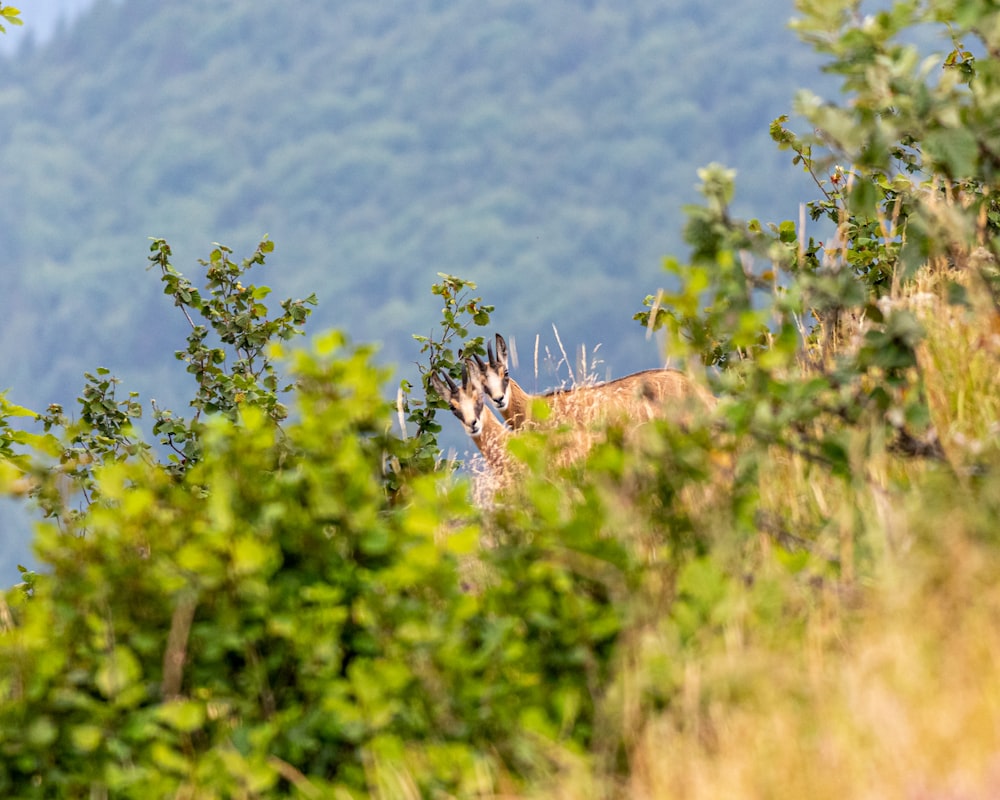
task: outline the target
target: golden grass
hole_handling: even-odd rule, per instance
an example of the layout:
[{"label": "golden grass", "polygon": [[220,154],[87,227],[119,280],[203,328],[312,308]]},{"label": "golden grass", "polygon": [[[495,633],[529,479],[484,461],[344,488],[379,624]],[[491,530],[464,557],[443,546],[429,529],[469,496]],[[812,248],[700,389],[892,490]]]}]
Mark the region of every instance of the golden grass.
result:
[{"label": "golden grass", "polygon": [[[946,303],[937,292],[924,292],[921,296],[931,298],[914,309],[929,333],[918,352],[921,370],[924,374],[931,413],[943,447],[953,467],[962,472],[983,457],[988,450],[995,451],[1000,431],[1000,318],[990,297],[974,284],[968,287],[970,300],[969,308]],[[928,276],[923,285],[932,285],[933,276]]]},{"label": "golden grass", "polygon": [[[782,570],[773,538],[761,536],[757,551],[743,553],[756,580],[731,599],[732,614],[704,646],[680,649],[670,628],[648,625],[629,642],[612,700],[622,739],[629,743],[625,776],[609,774],[600,764],[576,762],[555,783],[525,796],[654,800],[904,798],[908,800],[984,800],[1000,796],[1000,529],[996,529],[996,507],[981,507],[991,491],[970,481],[990,479],[1000,507],[1000,483],[988,471],[1000,462],[1000,323],[991,301],[971,289],[968,309],[944,302],[941,275],[926,274],[892,303],[913,310],[928,332],[918,356],[933,423],[946,452],[947,463],[933,465],[875,450],[853,481],[836,480],[803,459],[773,449],[762,455],[760,507],[774,510],[791,532],[803,532],[813,558],[798,575]],[[675,701],[659,712],[643,707],[643,689],[666,675],[678,682]],[[763,622],[754,610],[755,593],[770,582],[777,587],[786,609],[776,619]],[[854,574],[858,546],[866,549],[863,574]],[[824,574],[824,562],[839,561],[837,574]]]},{"label": "golden grass", "polygon": [[[879,589],[866,592],[861,612],[847,612],[832,601],[813,610],[803,646],[777,649],[730,636],[731,646],[717,657],[686,665],[681,693],[688,699],[679,711],[650,718],[631,756],[630,778],[624,796],[635,798],[831,798],[988,798],[1000,796],[1000,592],[995,564],[984,564],[977,549],[958,535],[949,547],[950,569],[936,585],[921,574],[884,575]],[[735,698],[732,684],[742,687]]]}]

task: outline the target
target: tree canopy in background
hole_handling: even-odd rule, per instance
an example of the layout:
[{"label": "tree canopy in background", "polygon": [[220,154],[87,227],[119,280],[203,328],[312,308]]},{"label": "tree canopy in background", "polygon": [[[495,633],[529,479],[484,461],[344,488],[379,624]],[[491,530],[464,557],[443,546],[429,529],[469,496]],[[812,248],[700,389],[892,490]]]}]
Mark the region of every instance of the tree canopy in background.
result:
[{"label": "tree canopy in background", "polygon": [[270,283],[285,294],[318,293],[317,326],[346,328],[357,339],[381,342],[386,359],[403,365],[415,359],[408,334],[430,327],[436,310],[416,301],[441,271],[474,278],[498,307],[498,325],[526,349],[538,333],[549,346],[554,322],[569,346],[599,344],[614,375],[657,363],[658,352],[621,321],[658,273],[661,254],[676,249],[680,206],[694,197],[695,165],[720,159],[742,170],[741,202],[772,206],[805,187],[767,143],[766,124],[786,108],[794,88],[815,62],[783,26],[792,9],[760,0],[709,9],[697,2],[411,3],[309,2],[275,15],[249,4],[101,0],[53,40],[6,61],[0,81],[0,224],[5,232],[0,264],[11,311],[2,333],[5,379],[32,405],[75,397],[81,372],[100,360],[144,387],[164,386],[168,367],[151,358],[161,338],[178,332],[143,270],[146,237],[165,236],[181,260],[191,263],[217,240],[244,251],[266,234],[277,244]]}]

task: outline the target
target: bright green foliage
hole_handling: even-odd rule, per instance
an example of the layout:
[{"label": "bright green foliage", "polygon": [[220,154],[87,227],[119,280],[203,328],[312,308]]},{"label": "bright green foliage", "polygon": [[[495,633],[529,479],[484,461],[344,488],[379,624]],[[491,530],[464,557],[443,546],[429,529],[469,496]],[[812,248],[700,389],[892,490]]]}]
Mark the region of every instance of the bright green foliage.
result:
[{"label": "bright green foliage", "polygon": [[[531,483],[537,495],[522,519],[492,522],[498,547],[474,559],[483,532],[462,484],[441,471],[419,476],[413,442],[389,435],[392,408],[383,397],[385,374],[372,363],[370,349],[348,349],[341,334],[328,334],[287,359],[295,398],[290,415],[275,401],[276,370],[265,346],[293,331],[299,304],[285,303],[285,315],[272,324],[258,299],[266,293],[236,280],[264,254],[234,266],[220,246],[208,261],[208,301],[169,265],[169,247],[158,239],[153,247],[168,293],[192,320],[190,347],[177,353],[197,379],[196,418],[180,429],[197,458],[160,465],[131,425],[141,412],[134,394],[118,400],[117,381],[102,368],[89,375],[76,424],[50,408],[41,436],[4,427],[4,487],[12,493],[30,493],[53,520],[39,528],[37,545],[46,573],[31,574],[0,603],[5,633],[0,638],[0,794],[25,797],[98,793],[139,797],[198,792],[210,795],[308,793],[336,786],[358,792],[383,779],[376,765],[401,763],[422,791],[469,792],[491,773],[543,774],[551,763],[536,747],[543,740],[584,752],[597,741],[601,687],[609,678],[617,640],[627,620],[620,603],[639,582],[636,560],[602,523],[610,497],[591,489],[581,503],[567,504],[542,467]],[[469,336],[462,315],[483,326],[491,308],[465,295],[470,283],[448,277],[434,292],[446,298],[442,339],[423,342],[438,369],[456,370],[450,339]],[[208,318],[228,351],[209,349],[191,311]],[[239,402],[231,388],[240,377],[268,389]],[[157,409],[157,432],[172,446],[165,415]],[[81,491],[83,503],[68,510],[67,488]],[[467,340],[461,353],[482,352],[482,338]],[[3,420],[30,413],[5,402]],[[221,368],[234,350],[236,374]]]},{"label": "bright green foliage", "polygon": [[[891,9],[860,18],[851,13],[855,3],[801,3],[803,15],[794,26],[830,60],[828,70],[843,76],[844,102],[837,106],[803,90],[797,100],[798,109],[818,132],[801,140],[788,136],[782,144],[793,147],[809,162],[812,147],[819,144],[830,151],[829,158],[809,166],[817,172],[833,163],[854,165],[848,186],[836,183],[826,200],[848,197],[853,224],[872,233],[875,220],[905,233],[906,247],[902,249],[903,276],[909,276],[931,255],[947,253],[950,246],[974,246],[978,237],[997,232],[997,203],[989,189],[997,182],[1000,139],[994,122],[1000,109],[1000,65],[996,58],[1000,13],[992,2],[929,2],[896,2]],[[922,55],[916,45],[906,42],[906,32],[923,25],[950,41],[950,52],[944,57]],[[879,258],[881,276],[891,275],[895,251],[887,242],[889,261]],[[942,204],[961,201],[964,213],[942,217]],[[829,203],[813,206],[814,219],[822,208],[839,224],[839,212]],[[855,244],[863,238],[860,234],[850,237]]]},{"label": "bright green foliage", "polygon": [[463,589],[458,556],[476,546],[477,530],[463,492],[441,486],[444,475],[414,481],[406,507],[390,506],[382,481],[383,462],[399,445],[385,436],[391,409],[381,398],[382,376],[365,349],[347,350],[340,336],[330,334],[293,358],[297,412],[280,429],[262,408],[245,407],[235,421],[214,414],[200,435],[201,458],[179,478],[146,460],[107,458],[93,471],[97,497],[78,519],[79,537],[48,524],[39,532],[39,551],[51,573],[36,578],[30,600],[17,591],[7,596],[15,627],[1,638],[0,792],[7,796],[73,796],[99,786],[116,796],[163,796],[189,790],[221,795],[291,792],[293,783],[364,788],[371,759],[403,759],[426,790],[456,790],[476,779],[476,765],[496,753],[515,770],[532,767],[531,736],[588,744],[593,733],[595,693],[605,677],[621,618],[599,576],[579,578],[569,553],[622,562],[621,547],[599,537],[586,504],[562,527],[545,526],[534,541],[505,544],[495,552],[495,580],[475,594]]},{"label": "bright green foliage", "polygon": [[[282,384],[268,348],[301,332],[316,297],[281,301],[282,314],[270,319],[264,300],[270,292],[267,286],[243,285],[241,280],[252,266],[263,265],[274,244],[264,238],[251,258],[233,262],[230,249],[218,244],[208,259],[199,262],[206,270],[205,296],[170,264],[170,245],[160,238],[152,243],[150,261],[160,269],[165,294],[172,297],[191,326],[186,349],[174,353],[196,380],[196,390],[190,404],[195,411],[191,421],[153,404],[153,433],[167,449],[166,470],[179,476],[200,458],[202,415],[219,413],[235,421],[241,408],[256,407],[277,423],[289,413],[279,397],[292,387]],[[135,391],[122,400],[116,394],[119,381],[104,367],[84,375],[87,382],[79,398],[79,419],[71,420],[60,405],[53,404],[40,416],[45,433],[41,436],[22,433],[20,441],[36,448],[50,459],[58,458],[58,470],[68,483],[57,485],[41,479],[33,495],[47,516],[72,518],[78,513],[76,491],[85,505],[95,499],[94,466],[104,463],[138,458],[151,464],[157,456],[135,427],[144,409]],[[25,462],[24,467],[39,479],[51,465],[46,462]],[[214,347],[207,341],[211,332],[218,341]],[[207,325],[196,323],[197,316],[206,319]]]},{"label": "bright green foliage", "polygon": [[[831,60],[828,69],[843,76],[844,103],[836,106],[803,91],[796,105],[816,131],[802,138],[786,128],[787,116],[774,121],[771,135],[815,180],[822,197],[807,206],[809,218],[819,224],[823,242],[801,220],[766,226],[729,218],[733,175],[715,164],[701,172],[705,206],[690,209],[686,237],[692,248],[692,263],[666,262],[680,288],[646,299],[651,310],[636,316],[644,325],[667,326],[676,353],[698,355],[705,364],[722,369],[719,386],[738,390],[739,400],[727,409],[733,432],[780,444],[846,475],[852,471],[846,439],[863,430],[876,448],[883,439],[900,451],[940,457],[917,367],[917,350],[924,334],[913,314],[892,303],[927,259],[944,258],[960,266],[971,280],[997,298],[995,197],[987,189],[995,179],[991,154],[1000,150],[994,125],[1000,94],[992,89],[995,58],[977,60],[961,40],[977,38],[976,48],[996,53],[996,11],[988,4],[969,15],[943,3],[896,3],[891,10],[859,17],[856,3],[804,3],[796,28]],[[922,60],[915,45],[903,43],[901,34],[921,24],[949,21],[950,55]],[[948,296],[965,303],[967,280],[951,285]],[[987,249],[974,259],[968,254],[983,243]],[[861,346],[844,347],[856,336]]]},{"label": "bright green foliage", "polygon": [[[242,285],[241,279],[251,267],[264,264],[266,255],[274,250],[274,243],[264,238],[250,258],[234,263],[229,248],[217,244],[208,260],[199,262],[206,270],[206,298],[170,264],[170,246],[162,239],[153,240],[149,260],[160,269],[165,292],[182,309],[191,327],[186,350],[176,352],[176,356],[196,379],[198,390],[191,402],[195,412],[192,422],[188,423],[169,412],[156,409],[154,430],[175,453],[177,466],[181,469],[198,458],[198,439],[194,429],[203,414],[221,413],[234,420],[240,407],[261,407],[270,418],[278,422],[287,416],[287,409],[278,399],[279,394],[290,390],[290,386],[281,386],[268,351],[269,346],[280,340],[288,340],[300,331],[310,312],[307,306],[316,304],[315,294],[301,300],[287,299],[281,303],[282,314],[270,320],[264,300],[271,291],[267,286]],[[211,330],[221,346],[211,346],[206,341]],[[192,315],[200,315],[208,325],[196,323]]]}]

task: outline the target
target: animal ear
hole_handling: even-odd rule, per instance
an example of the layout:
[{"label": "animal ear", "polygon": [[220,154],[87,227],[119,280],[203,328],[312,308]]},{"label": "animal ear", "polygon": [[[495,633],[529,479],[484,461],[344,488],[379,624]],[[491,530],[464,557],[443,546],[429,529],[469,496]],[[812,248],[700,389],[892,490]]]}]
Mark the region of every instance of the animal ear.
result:
[{"label": "animal ear", "polygon": [[495,336],[497,361],[501,363],[505,368],[508,363],[508,353],[507,344],[503,337],[498,332]]},{"label": "animal ear", "polygon": [[430,374],[429,381],[431,386],[441,399],[447,402],[449,401],[452,393],[449,387],[444,383],[436,372]]},{"label": "animal ear", "polygon": [[478,393],[482,391],[484,383],[483,373],[478,364],[472,359],[466,359],[463,374],[463,385]]}]

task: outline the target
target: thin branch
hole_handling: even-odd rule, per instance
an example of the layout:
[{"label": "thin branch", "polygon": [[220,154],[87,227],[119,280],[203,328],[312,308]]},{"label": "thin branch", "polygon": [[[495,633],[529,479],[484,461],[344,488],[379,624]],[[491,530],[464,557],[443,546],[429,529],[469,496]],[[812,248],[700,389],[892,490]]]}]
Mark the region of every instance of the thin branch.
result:
[{"label": "thin branch", "polygon": [[287,781],[293,785],[300,792],[308,798],[320,798],[322,795],[315,785],[311,783],[306,775],[289,763],[275,756],[272,755],[267,758],[269,764]]},{"label": "thin branch", "polygon": [[163,669],[162,696],[167,700],[179,697],[183,676],[183,668],[186,661],[186,650],[192,623],[197,605],[197,599],[193,594],[181,595],[172,617],[171,626],[163,659]]}]

